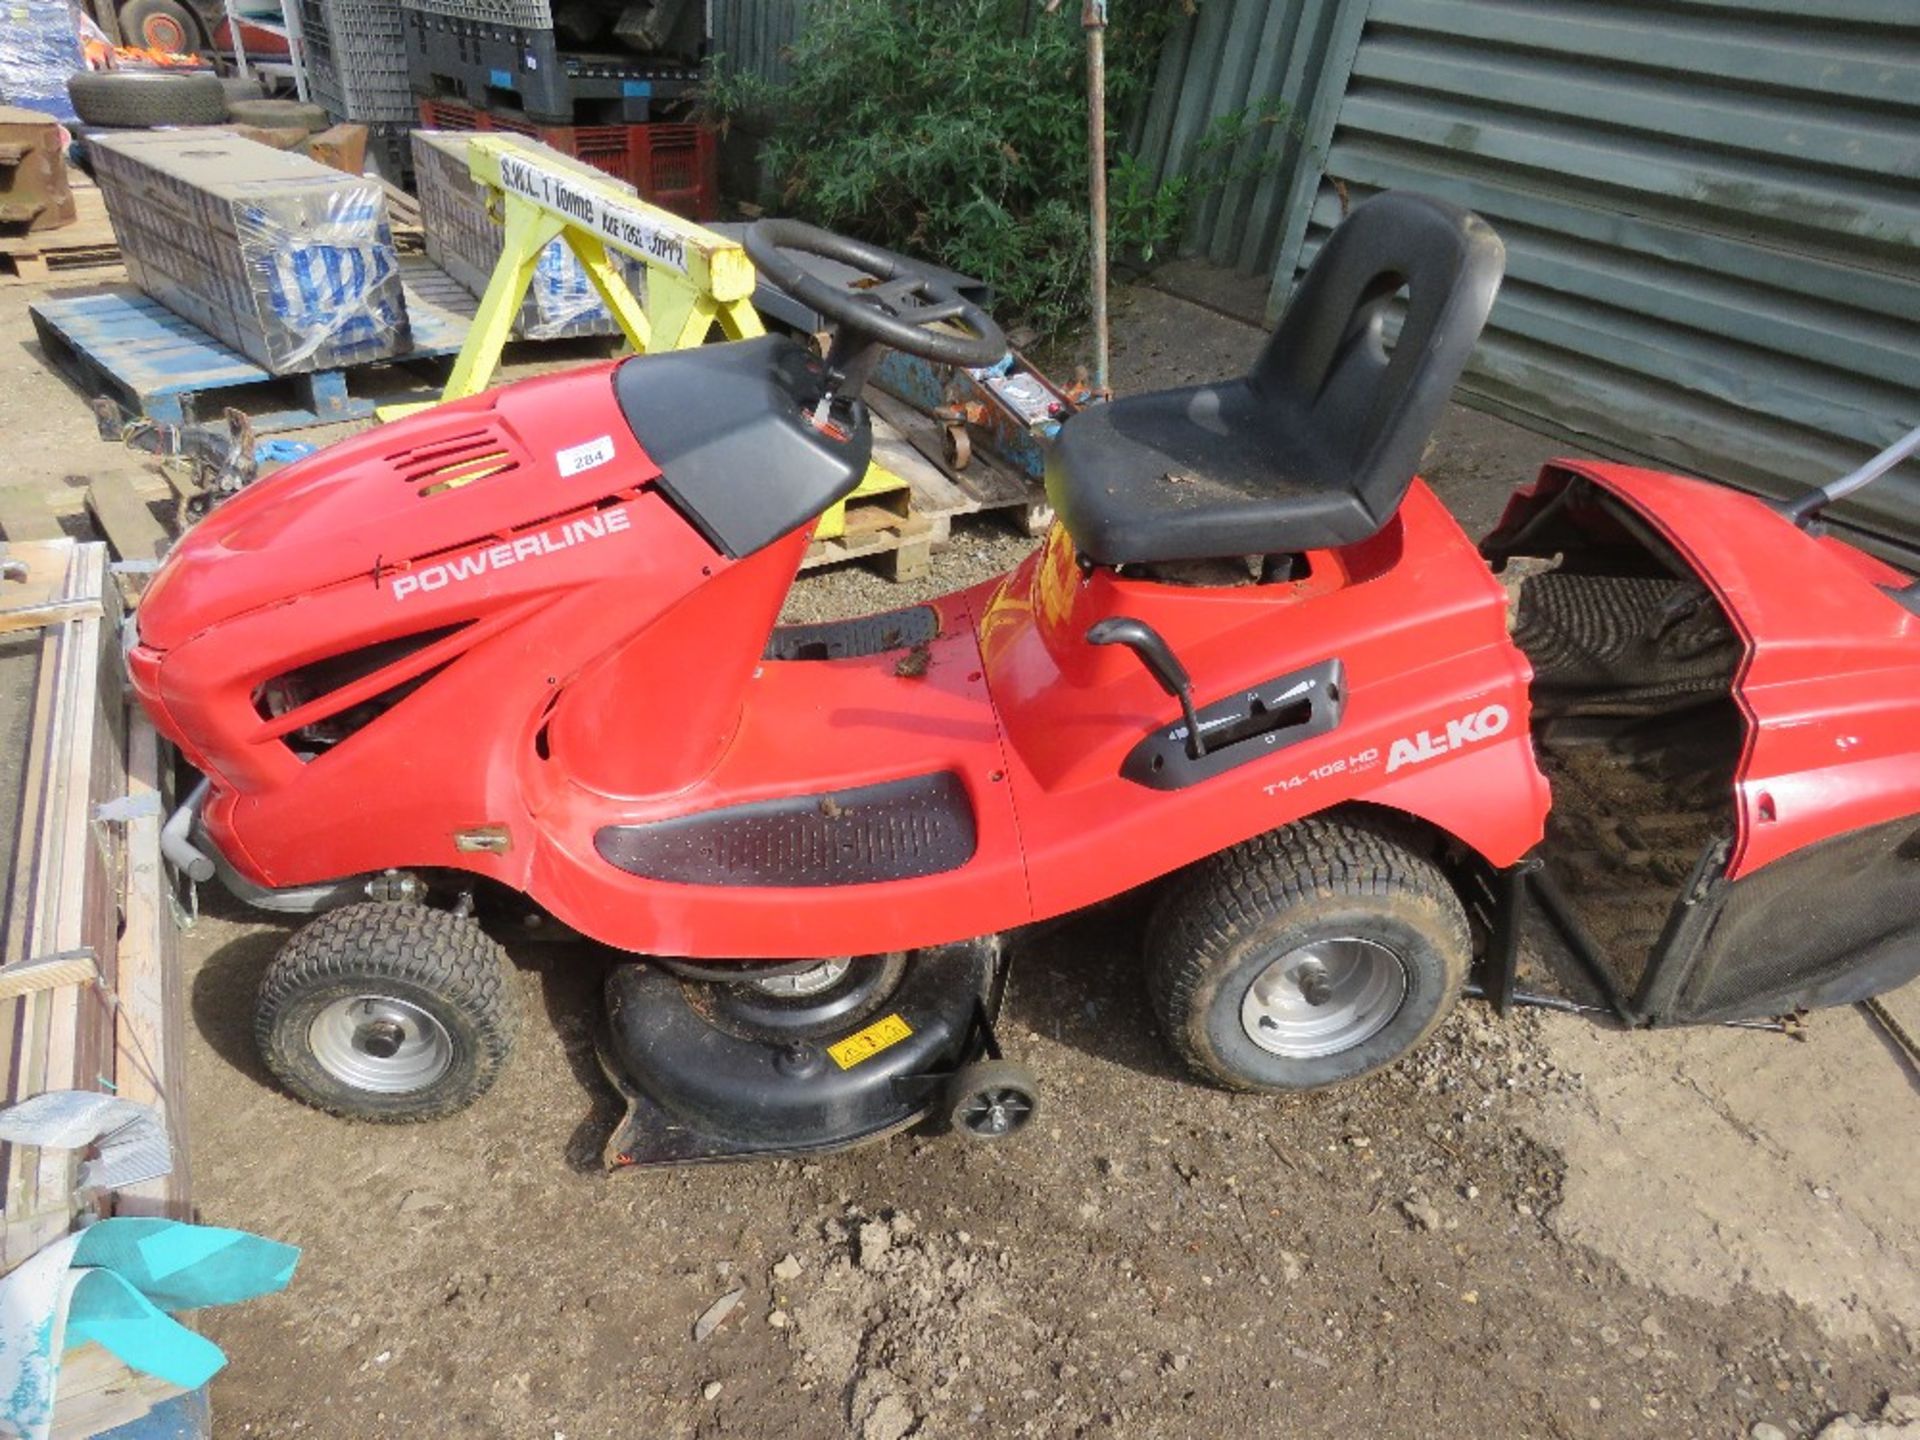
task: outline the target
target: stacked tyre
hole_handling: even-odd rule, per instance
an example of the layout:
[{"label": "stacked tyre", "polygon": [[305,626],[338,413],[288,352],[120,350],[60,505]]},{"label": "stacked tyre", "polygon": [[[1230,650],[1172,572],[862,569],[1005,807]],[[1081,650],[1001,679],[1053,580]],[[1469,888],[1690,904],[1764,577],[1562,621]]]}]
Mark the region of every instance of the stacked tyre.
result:
[{"label": "stacked tyre", "polygon": [[264,129],[283,130],[292,129],[311,134],[328,128],[332,120],[321,106],[299,101],[261,98],[257,85],[197,70],[78,71],[68,78],[68,91],[79,120],[89,127],[121,129],[237,123]]},{"label": "stacked tyre", "polygon": [[79,120],[89,126],[107,128],[148,128],[160,126],[221,124],[228,120],[227,95],[221,79],[209,71],[155,70],[78,71],[68,78],[68,92]]}]

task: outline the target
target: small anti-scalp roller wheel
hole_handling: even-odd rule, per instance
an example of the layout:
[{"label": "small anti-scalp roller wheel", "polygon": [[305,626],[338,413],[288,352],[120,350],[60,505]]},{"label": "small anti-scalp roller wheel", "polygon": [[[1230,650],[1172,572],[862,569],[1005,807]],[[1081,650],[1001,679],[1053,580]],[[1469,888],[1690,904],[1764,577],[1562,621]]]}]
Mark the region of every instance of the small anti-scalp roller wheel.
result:
[{"label": "small anti-scalp roller wheel", "polygon": [[948,1116],[952,1130],[966,1138],[982,1142],[1008,1138],[1030,1124],[1038,1109],[1038,1089],[1030,1070],[1012,1060],[983,1060],[962,1068],[950,1080],[948,1090]]},{"label": "small anti-scalp roller wheel", "polygon": [[1428,1040],[1462,990],[1472,951],[1467,920],[1457,896],[1437,866],[1383,827],[1314,817],[1264,835],[1195,864],[1170,881],[1148,930],[1147,953],[1151,998],[1164,1033],[1178,1056],[1198,1075],[1225,1088],[1276,1092],[1310,1089],[1349,1080],[1386,1065]]},{"label": "small anti-scalp roller wheel", "polygon": [[464,1109],[492,1086],[508,1056],[517,1022],[507,954],[469,918],[411,903],[365,903],[334,910],[312,921],[286,944],[262,978],[255,1023],[256,1042],[268,1067],[290,1092],[309,1104],[342,1116],[387,1123],[435,1119]]}]

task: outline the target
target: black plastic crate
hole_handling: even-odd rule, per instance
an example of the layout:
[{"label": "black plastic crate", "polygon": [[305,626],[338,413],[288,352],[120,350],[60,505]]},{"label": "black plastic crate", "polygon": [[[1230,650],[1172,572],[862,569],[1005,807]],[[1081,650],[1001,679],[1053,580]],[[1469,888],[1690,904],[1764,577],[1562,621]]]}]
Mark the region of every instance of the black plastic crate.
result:
[{"label": "black plastic crate", "polygon": [[545,123],[647,123],[661,103],[689,96],[701,78],[702,66],[698,60],[607,53],[584,54],[562,51],[554,32],[409,9],[404,12],[406,51],[413,93],[430,100],[453,100],[482,109],[518,113]]}]

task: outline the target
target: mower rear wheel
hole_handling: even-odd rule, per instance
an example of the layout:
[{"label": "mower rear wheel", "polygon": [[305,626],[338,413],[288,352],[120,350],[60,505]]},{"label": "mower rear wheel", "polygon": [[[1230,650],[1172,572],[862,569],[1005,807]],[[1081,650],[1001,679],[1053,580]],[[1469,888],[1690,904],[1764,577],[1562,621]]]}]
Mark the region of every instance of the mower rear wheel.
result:
[{"label": "mower rear wheel", "polygon": [[267,1066],[290,1092],[311,1105],[345,1117],[392,1123],[442,1118],[466,1107],[492,1087],[509,1054],[518,1019],[505,951],[470,919],[412,903],[365,903],[327,912],[288,941],[262,978],[255,1020],[256,1041]]},{"label": "mower rear wheel", "polygon": [[1003,1059],[978,1061],[959,1070],[948,1083],[947,1111],[951,1130],[965,1138],[978,1141],[1007,1139],[1030,1124],[1038,1110],[1038,1088],[1032,1073],[1023,1065]]},{"label": "mower rear wheel", "polygon": [[1308,1090],[1349,1080],[1389,1064],[1428,1040],[1457,1000],[1471,960],[1471,937],[1461,903],[1439,868],[1382,827],[1315,818],[1269,833],[1194,865],[1174,879],[1150,923],[1147,946],[1151,998],[1160,1025],[1176,1053],[1198,1075],[1223,1088],[1272,1092]]}]

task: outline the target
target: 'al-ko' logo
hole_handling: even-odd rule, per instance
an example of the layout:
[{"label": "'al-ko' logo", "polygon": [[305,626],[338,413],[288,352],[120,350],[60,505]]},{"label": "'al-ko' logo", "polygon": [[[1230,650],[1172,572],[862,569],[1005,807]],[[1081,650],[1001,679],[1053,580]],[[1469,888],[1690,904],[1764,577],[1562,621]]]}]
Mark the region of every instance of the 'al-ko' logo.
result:
[{"label": "'al-ko' logo", "polygon": [[1490,704],[1476,712],[1448,722],[1443,731],[1422,730],[1413,736],[1395,740],[1391,745],[1386,769],[1389,774],[1406,765],[1422,763],[1505,733],[1510,723],[1509,711],[1500,704]]}]

